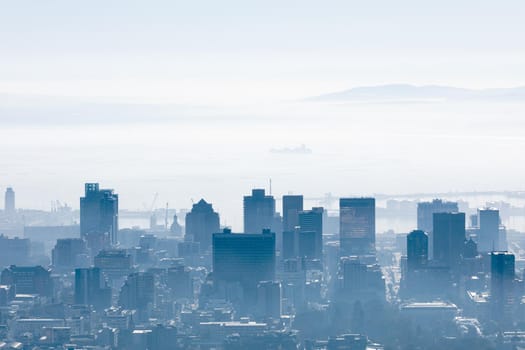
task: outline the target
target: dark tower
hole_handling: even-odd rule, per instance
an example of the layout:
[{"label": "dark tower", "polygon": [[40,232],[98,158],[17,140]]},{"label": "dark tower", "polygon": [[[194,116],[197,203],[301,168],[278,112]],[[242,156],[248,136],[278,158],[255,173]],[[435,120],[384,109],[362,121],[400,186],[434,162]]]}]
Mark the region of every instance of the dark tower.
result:
[{"label": "dark tower", "polygon": [[428,236],[424,231],[420,230],[415,230],[407,235],[407,268],[410,272],[418,269],[426,265],[428,261]]},{"label": "dark tower", "polygon": [[375,198],[340,198],[340,247],[342,255],[360,255],[373,254],[375,250]]},{"label": "dark tower", "polygon": [[244,196],[244,233],[260,233],[264,229],[272,229],[274,225],[275,211],[275,200],[273,196],[266,195],[264,189],[252,189],[252,196]]},{"label": "dark tower", "polygon": [[303,195],[284,195],[282,198],[282,207],[283,227],[283,231],[294,231],[295,227],[299,225],[299,214],[303,209]]},{"label": "dark tower", "polygon": [[460,258],[463,250],[465,239],[465,213],[433,213],[433,259],[437,261],[444,266],[448,266],[452,269],[458,269]]},{"label": "dark tower", "polygon": [[110,241],[113,245],[117,243],[118,222],[118,195],[111,189],[99,189],[99,183],[85,183],[85,196],[80,198],[80,229],[81,237],[88,240],[87,235],[94,234],[100,235],[105,233],[109,234]]},{"label": "dark tower", "polygon": [[220,223],[219,214],[213,210],[212,204],[208,203],[202,198],[198,203],[194,204],[190,212],[186,214],[186,219],[185,219],[187,242],[192,238],[193,242],[199,242],[201,251],[207,251],[211,246],[213,233],[219,232],[220,228]]},{"label": "dark tower", "polygon": [[322,259],[323,243],[323,215],[324,209],[321,207],[315,207],[310,210],[302,211],[299,215],[299,221],[300,233],[313,232],[314,240],[314,245],[312,258],[318,259]]},{"label": "dark tower", "polygon": [[15,209],[16,211],[15,204],[15,194],[14,190],[10,187],[9,186],[6,190],[5,195],[5,204],[4,206],[5,214],[10,215],[16,214],[15,213]]}]

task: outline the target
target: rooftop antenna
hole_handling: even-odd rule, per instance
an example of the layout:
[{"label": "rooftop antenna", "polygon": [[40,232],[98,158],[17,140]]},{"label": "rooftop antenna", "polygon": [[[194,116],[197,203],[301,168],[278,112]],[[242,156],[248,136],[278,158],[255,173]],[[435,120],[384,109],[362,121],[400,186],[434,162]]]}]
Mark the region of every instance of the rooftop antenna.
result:
[{"label": "rooftop antenna", "polygon": [[272,195],[272,181],[270,177],[269,180],[269,195]]}]

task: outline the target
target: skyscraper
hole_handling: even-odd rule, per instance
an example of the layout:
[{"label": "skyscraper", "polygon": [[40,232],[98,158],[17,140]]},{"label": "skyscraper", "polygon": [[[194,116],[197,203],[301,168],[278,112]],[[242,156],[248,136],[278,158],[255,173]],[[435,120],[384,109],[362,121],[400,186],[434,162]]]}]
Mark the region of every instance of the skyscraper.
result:
[{"label": "skyscraper", "polygon": [[100,310],[111,306],[111,288],[108,287],[99,268],[94,267],[92,268],[79,268],[75,269],[75,292],[74,296],[75,304],[87,305],[91,305]]},{"label": "skyscraper", "polygon": [[321,259],[317,254],[317,233],[314,231],[303,231],[301,230],[297,232],[297,256],[308,260],[317,259]]},{"label": "skyscraper", "polygon": [[193,281],[191,277],[189,269],[183,265],[178,266],[170,267],[167,272],[167,285],[171,290],[171,294],[176,298],[193,298]]},{"label": "skyscraper", "polygon": [[26,238],[22,239],[18,238],[19,237],[10,238],[0,233],[0,266],[19,265],[26,264],[30,257],[31,249],[31,244],[30,240]]},{"label": "skyscraper", "polygon": [[109,233],[111,244],[117,243],[118,222],[118,195],[111,189],[99,189],[99,183],[85,183],[85,196],[80,198],[80,229],[81,237],[85,239],[88,234],[98,234]]},{"label": "skyscraper", "polygon": [[344,300],[360,300],[364,302],[372,299],[385,300],[385,282],[379,264],[368,265],[360,262],[358,257],[353,256],[351,257],[342,257],[340,261],[340,272],[342,275],[342,286],[341,284]]},{"label": "skyscraper", "polygon": [[491,278],[490,282],[492,318],[499,322],[504,321],[508,321],[511,314],[512,313],[514,293],[513,291],[515,275],[515,255],[505,252],[493,252],[491,255]]},{"label": "skyscraper", "polygon": [[211,246],[213,233],[219,232],[220,228],[220,222],[219,215],[213,209],[212,204],[208,203],[202,198],[198,203],[194,204],[190,212],[186,214],[186,240],[190,242],[190,237],[195,242],[199,242],[201,251],[207,251]]},{"label": "skyscraper", "polygon": [[321,207],[315,207],[310,210],[303,211],[299,213],[299,222],[300,232],[314,232],[315,240],[315,245],[313,254],[313,258],[318,259],[322,259],[323,239],[322,235],[323,233],[323,215],[324,209]]},{"label": "skyscraper", "polygon": [[41,296],[52,297],[53,293],[53,281],[51,277],[50,271],[40,266],[18,266],[12,265],[2,271],[0,279],[0,283],[3,285],[10,285],[15,286],[15,290],[17,294],[38,294]]},{"label": "skyscraper", "polygon": [[440,199],[435,199],[430,202],[422,202],[418,203],[417,210],[417,226],[418,230],[422,230],[428,233],[432,232],[433,226],[433,213],[454,213],[459,211],[457,202],[451,202],[443,201]]},{"label": "skyscraper", "polygon": [[340,198],[340,247],[342,255],[360,255],[373,253],[375,249],[375,198]]},{"label": "skyscraper", "polygon": [[141,319],[147,318],[146,317],[155,302],[155,291],[154,274],[147,272],[137,272],[129,275],[121,289],[119,295],[119,305],[130,310],[137,310]]},{"label": "skyscraper", "polygon": [[76,267],[89,266],[88,261],[88,252],[86,243],[83,239],[77,238],[69,238],[65,239],[58,239],[55,246],[52,251],[52,264],[55,269],[72,269]]},{"label": "skyscraper", "polygon": [[409,271],[413,271],[426,265],[428,258],[428,236],[424,231],[420,230],[414,230],[407,235],[407,268]]},{"label": "skyscraper", "polygon": [[293,231],[295,227],[299,225],[299,214],[303,209],[303,195],[284,195],[282,198],[282,207],[283,227],[283,231]]},{"label": "skyscraper", "polygon": [[273,196],[266,195],[264,189],[252,189],[252,196],[244,196],[244,233],[260,233],[264,229],[271,229],[274,225],[274,219],[276,214],[275,209],[275,200]]},{"label": "skyscraper", "polygon": [[265,318],[272,318],[279,319],[281,316],[281,283],[274,281],[262,281],[258,284],[257,291],[257,303],[256,312],[260,317]]},{"label": "skyscraper", "polygon": [[6,190],[5,195],[5,202],[4,209],[6,214],[9,215],[13,215],[15,212],[15,194],[14,190],[10,187],[9,186]]},{"label": "skyscraper", "polygon": [[266,229],[262,233],[256,234],[236,234],[231,232],[231,230],[226,229],[221,233],[217,233],[213,235],[213,266],[214,280],[218,283],[239,283],[248,297],[255,297],[256,288],[260,281],[271,281],[275,279],[276,256],[275,251],[275,234]]},{"label": "skyscraper", "polygon": [[496,251],[500,250],[499,243],[499,233],[500,221],[499,210],[495,208],[478,208],[478,220],[479,226],[477,238],[478,248],[478,252],[487,252]]},{"label": "skyscraper", "polygon": [[458,267],[459,261],[463,250],[465,239],[465,213],[433,213],[433,259],[439,262],[443,265],[454,269]]},{"label": "skyscraper", "polygon": [[282,237],[281,257],[284,259],[294,258],[297,257],[298,233],[299,229],[291,231],[284,231]]}]

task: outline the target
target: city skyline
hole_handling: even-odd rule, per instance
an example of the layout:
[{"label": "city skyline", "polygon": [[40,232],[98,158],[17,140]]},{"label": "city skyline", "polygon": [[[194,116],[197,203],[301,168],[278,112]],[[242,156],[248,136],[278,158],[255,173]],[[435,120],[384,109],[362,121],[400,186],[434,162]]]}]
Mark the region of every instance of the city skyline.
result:
[{"label": "city skyline", "polygon": [[241,1],[122,0],[78,2],[69,0],[0,0],[0,231],[0,348],[26,350],[505,350],[525,349],[525,82],[525,2],[521,0],[443,0],[435,3],[412,0]]}]

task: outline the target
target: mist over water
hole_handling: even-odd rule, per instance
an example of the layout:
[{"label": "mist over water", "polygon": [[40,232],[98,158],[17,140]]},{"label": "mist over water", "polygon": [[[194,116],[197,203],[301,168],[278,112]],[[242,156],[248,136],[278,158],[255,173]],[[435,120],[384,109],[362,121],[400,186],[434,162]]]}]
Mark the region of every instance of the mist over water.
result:
[{"label": "mist over water", "polygon": [[[334,196],[458,191],[523,189],[524,172],[520,161],[525,139],[524,105],[516,102],[377,102],[370,103],[339,103],[283,102],[253,107],[249,105],[181,109],[163,106],[160,114],[157,106],[139,105],[133,115],[133,105],[116,107],[110,117],[102,105],[90,108],[90,115],[77,116],[38,105],[26,106],[23,114],[0,129],[0,169],[3,184],[16,187],[18,206],[48,209],[50,201],[57,199],[77,208],[83,182],[96,181],[120,193],[120,206],[124,209],[142,209],[151,202],[154,193],[159,192],[158,206],[163,207],[167,201],[171,208],[188,208],[203,196],[221,214],[221,223],[242,231],[242,196],[256,186],[268,189],[271,177],[273,194],[301,193],[310,198],[320,198],[330,191]],[[25,116],[32,114],[31,123]]]}]

